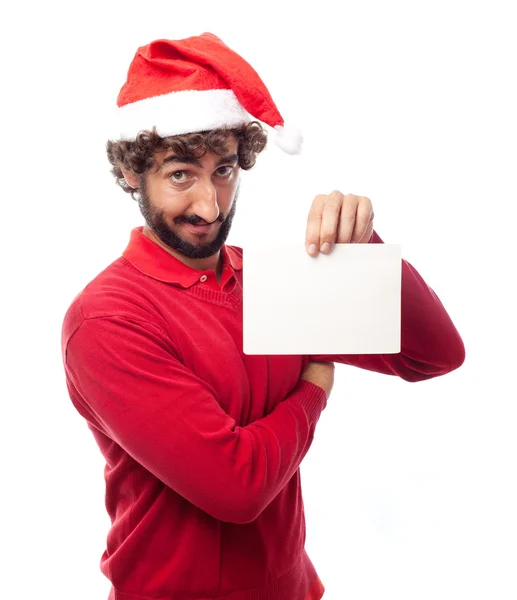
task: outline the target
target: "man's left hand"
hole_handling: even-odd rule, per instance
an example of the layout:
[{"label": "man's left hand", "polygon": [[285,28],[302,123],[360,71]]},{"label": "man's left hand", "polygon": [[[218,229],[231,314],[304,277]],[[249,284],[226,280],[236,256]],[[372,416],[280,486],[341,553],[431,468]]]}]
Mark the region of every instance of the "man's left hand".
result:
[{"label": "man's left hand", "polygon": [[368,243],[372,235],[374,214],[371,202],[367,197],[350,194],[344,195],[337,190],[328,195],[317,195],[312,204],[308,218],[306,234],[306,249],[311,256],[316,256],[319,251],[328,255],[336,243]]}]

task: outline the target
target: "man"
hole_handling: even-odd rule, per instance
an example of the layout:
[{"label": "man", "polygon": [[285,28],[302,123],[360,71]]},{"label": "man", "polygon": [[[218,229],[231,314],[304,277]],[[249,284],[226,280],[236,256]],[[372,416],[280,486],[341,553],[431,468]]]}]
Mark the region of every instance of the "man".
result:
[{"label": "man", "polygon": [[[304,548],[305,526],[299,467],[312,442],[317,421],[332,391],[335,361],[419,382],[449,372],[463,364],[464,348],[459,335],[438,298],[409,263],[402,261],[401,353],[392,355],[296,356],[248,356],[242,352],[242,249],[225,244],[236,209],[240,170],[252,168],[267,139],[260,121],[276,129],[279,144],[288,152],[297,152],[300,140],[284,129],[283,121],[266,87],[249,64],[210,33],[182,40],[159,40],[138,49],[118,99],[122,132],[120,140],[108,142],[107,151],[117,183],[138,200],[146,225],[134,228],[124,254],[93,279],[74,299],[63,322],[62,345],[67,385],[72,403],[86,420],[106,460],[106,506],[112,522],[100,567],[112,583],[110,600],[202,600],[320,600],[325,590]],[[334,243],[383,243],[373,228],[373,211],[369,198],[337,192],[315,197],[307,220],[306,250],[312,255],[331,251]]]}]

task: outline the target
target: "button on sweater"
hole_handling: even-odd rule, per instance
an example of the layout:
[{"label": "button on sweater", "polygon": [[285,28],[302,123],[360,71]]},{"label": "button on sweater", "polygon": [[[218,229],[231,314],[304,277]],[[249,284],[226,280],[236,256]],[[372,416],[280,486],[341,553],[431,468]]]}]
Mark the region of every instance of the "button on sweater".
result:
[{"label": "button on sweater", "polygon": [[[312,443],[316,425],[328,399],[323,389],[299,378],[310,359],[339,362],[399,377],[414,382],[442,375],[460,366],[464,359],[464,344],[439,299],[410,264],[402,260],[402,286],[401,353],[389,355],[273,356],[247,356],[242,350],[242,249],[225,244],[222,249],[222,275],[219,283],[213,270],[200,271],[185,265],[143,234],[142,227],[135,227],[123,255],[101,272],[74,298],[63,320],[62,351],[67,387],[71,401],[91,431],[105,459],[106,507],[112,523],[100,564],[102,572],[112,583],[110,600],[300,600],[321,598],[324,588],[305,549],[305,523],[299,466]],[[370,243],[383,243],[375,231]]]}]

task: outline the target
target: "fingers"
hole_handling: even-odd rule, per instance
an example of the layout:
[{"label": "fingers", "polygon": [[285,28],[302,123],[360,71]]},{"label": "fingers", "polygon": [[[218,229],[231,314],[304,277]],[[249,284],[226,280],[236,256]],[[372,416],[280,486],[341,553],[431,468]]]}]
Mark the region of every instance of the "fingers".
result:
[{"label": "fingers", "polygon": [[309,255],[316,256],[320,251],[326,254],[330,253],[335,243],[368,243],[373,231],[373,208],[369,198],[350,194],[344,195],[336,190],[328,195],[319,195],[315,197],[308,216],[306,235],[306,248]]},{"label": "fingers", "polygon": [[342,203],[343,195],[338,192],[332,192],[327,198],[323,208],[320,231],[320,251],[327,254],[331,251],[332,247],[336,240],[336,233],[339,227],[340,219],[342,219]]},{"label": "fingers", "polygon": [[373,229],[374,215],[373,210],[370,215],[368,224],[364,232],[357,243],[362,243],[366,244],[369,243],[373,233]]},{"label": "fingers", "polygon": [[336,237],[340,222],[344,196],[339,191],[334,191],[329,195],[318,195],[314,200],[308,218],[306,234],[306,246],[308,253],[314,256],[318,254],[318,252],[329,253],[333,245],[336,241]]},{"label": "fingers", "polygon": [[320,231],[321,227],[323,206],[325,205],[326,195],[319,195],[315,197],[308,216],[306,232],[306,248],[309,254],[313,256],[317,255],[320,249]]},{"label": "fingers", "polygon": [[[369,239],[373,230],[373,210],[371,202],[367,197],[358,197],[358,202],[354,228],[349,241],[352,243],[356,243],[367,242]],[[370,233],[368,236],[368,231],[370,228]]]},{"label": "fingers", "polygon": [[355,229],[358,209],[358,197],[351,194],[343,197],[343,206],[341,212],[341,218],[337,232],[336,243],[351,243]]}]

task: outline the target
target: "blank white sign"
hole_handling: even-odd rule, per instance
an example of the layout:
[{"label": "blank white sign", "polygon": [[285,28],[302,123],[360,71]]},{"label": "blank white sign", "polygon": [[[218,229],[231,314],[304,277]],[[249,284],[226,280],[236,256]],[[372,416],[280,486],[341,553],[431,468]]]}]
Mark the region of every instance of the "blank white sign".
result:
[{"label": "blank white sign", "polygon": [[243,248],[243,349],[245,354],[300,354],[309,355],[400,353],[401,289],[401,246],[394,244],[336,244],[329,255],[320,254],[316,257],[309,256],[302,245],[298,243],[263,247],[250,245]]}]

